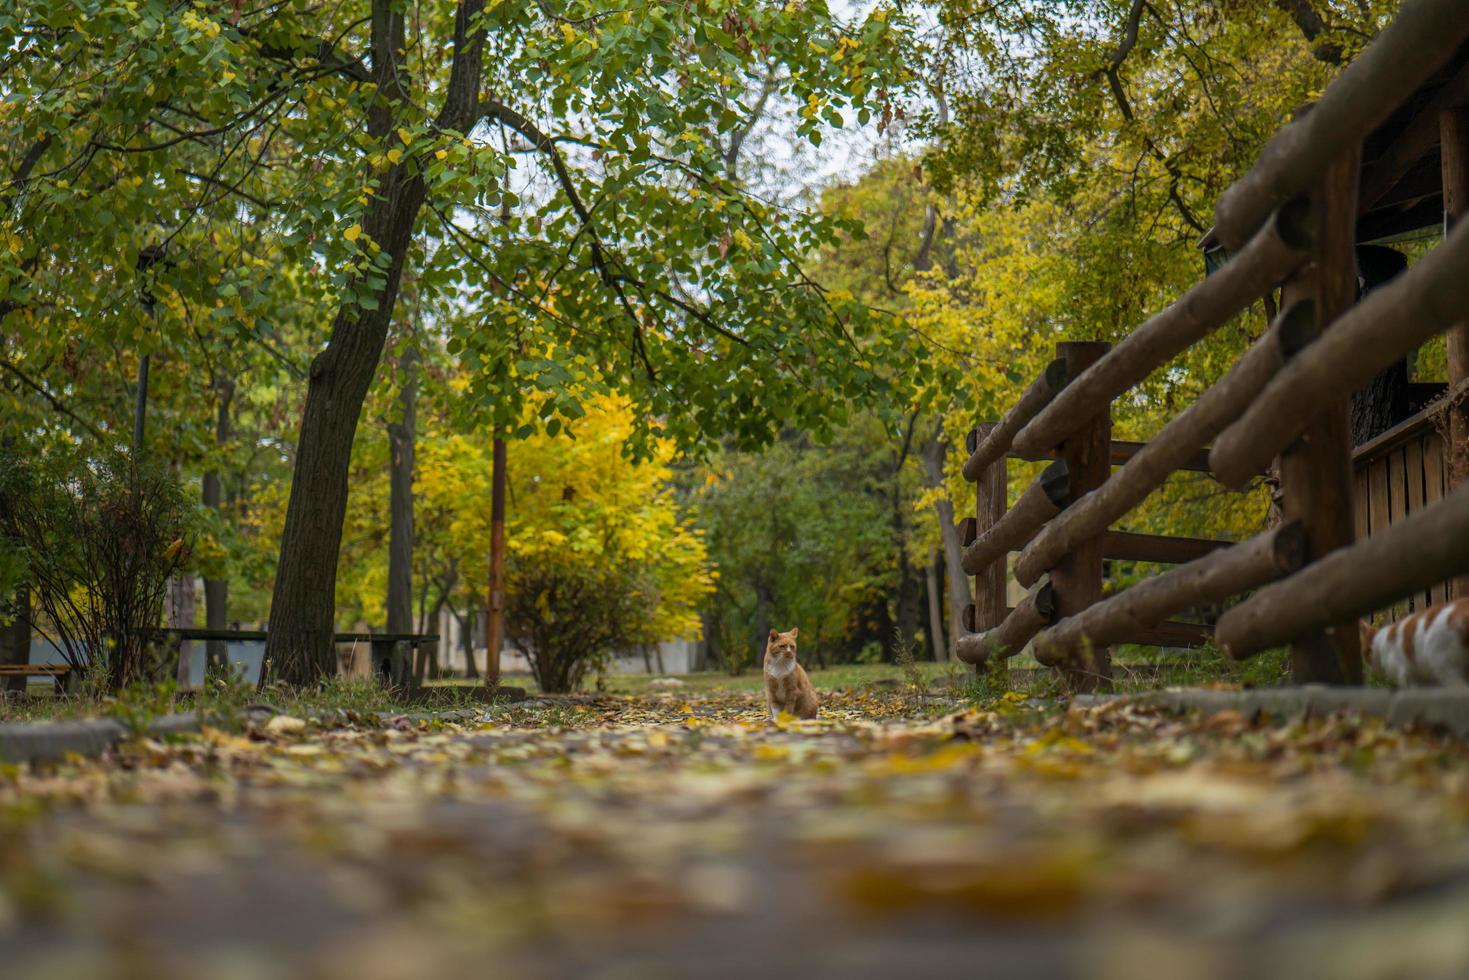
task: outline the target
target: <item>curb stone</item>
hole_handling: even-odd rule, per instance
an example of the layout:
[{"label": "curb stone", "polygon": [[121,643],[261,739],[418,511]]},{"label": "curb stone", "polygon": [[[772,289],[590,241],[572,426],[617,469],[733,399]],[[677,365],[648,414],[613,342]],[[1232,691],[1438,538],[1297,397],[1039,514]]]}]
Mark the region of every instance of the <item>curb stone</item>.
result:
[{"label": "curb stone", "polygon": [[1446,730],[1460,737],[1469,737],[1469,689],[1421,688],[1392,691],[1380,689],[1334,687],[1323,685],[1305,685],[1298,687],[1242,691],[1189,690],[1182,689],[1119,695],[1077,695],[1071,703],[1080,707],[1093,707],[1114,702],[1159,707],[1173,711],[1197,711],[1211,715],[1232,709],[1251,716],[1264,713],[1281,720],[1303,716],[1316,716],[1342,711],[1380,718],[1397,725],[1422,724]]},{"label": "curb stone", "polygon": [[[0,761],[13,764],[41,761],[59,761],[69,755],[98,756],[108,751],[131,734],[126,726],[111,718],[59,722],[34,722],[0,725]],[[147,735],[155,737],[199,732],[200,722],[194,712],[161,717],[148,725]]]}]

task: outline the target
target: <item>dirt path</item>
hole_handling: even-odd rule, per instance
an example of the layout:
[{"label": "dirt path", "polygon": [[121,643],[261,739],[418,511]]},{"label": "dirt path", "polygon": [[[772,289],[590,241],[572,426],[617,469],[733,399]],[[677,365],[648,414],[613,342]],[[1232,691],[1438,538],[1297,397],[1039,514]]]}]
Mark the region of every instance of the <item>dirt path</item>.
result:
[{"label": "dirt path", "polygon": [[599,977],[894,977],[1047,976],[1457,977],[1469,974],[1469,746],[1339,718],[1269,729],[1226,714],[1205,725],[1122,706],[1044,714],[1023,700],[965,712],[888,691],[829,696],[825,719],[770,728],[754,696],[606,698],[509,708],[486,723],[318,727],[238,735],[215,731],[179,744],[135,743],[109,761],[4,773],[0,788],[0,952],[5,976],[256,977],[594,976]]}]

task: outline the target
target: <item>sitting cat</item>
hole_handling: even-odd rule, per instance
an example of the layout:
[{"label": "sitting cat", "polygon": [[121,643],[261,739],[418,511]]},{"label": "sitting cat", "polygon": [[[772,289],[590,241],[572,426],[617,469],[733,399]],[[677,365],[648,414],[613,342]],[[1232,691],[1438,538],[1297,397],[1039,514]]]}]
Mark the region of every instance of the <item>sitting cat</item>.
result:
[{"label": "sitting cat", "polygon": [[779,712],[783,711],[803,719],[815,718],[818,708],[817,698],[805,671],[796,661],[796,642],[798,627],[784,633],[771,629],[764,661],[764,679],[771,721],[775,721]]},{"label": "sitting cat", "polygon": [[1460,687],[1469,686],[1469,599],[1459,599],[1417,612],[1383,628],[1376,628],[1365,622],[1361,623],[1362,641],[1370,663],[1385,674],[1395,686],[1432,685]]}]

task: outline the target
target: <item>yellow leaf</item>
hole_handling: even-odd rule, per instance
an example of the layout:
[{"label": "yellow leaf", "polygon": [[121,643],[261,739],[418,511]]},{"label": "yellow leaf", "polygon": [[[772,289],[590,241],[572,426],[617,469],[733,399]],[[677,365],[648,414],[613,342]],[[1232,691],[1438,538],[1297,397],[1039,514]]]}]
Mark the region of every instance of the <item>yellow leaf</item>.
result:
[{"label": "yellow leaf", "polygon": [[560,28],[566,43],[569,44],[573,43],[577,37],[577,32],[571,25],[563,23]]},{"label": "yellow leaf", "polygon": [[354,242],[362,235],[362,229],[360,224],[354,224],[344,231],[344,236],[348,242]]},{"label": "yellow leaf", "polygon": [[389,162],[393,164],[400,162],[402,158],[402,151],[396,147],[389,150],[386,155]]}]

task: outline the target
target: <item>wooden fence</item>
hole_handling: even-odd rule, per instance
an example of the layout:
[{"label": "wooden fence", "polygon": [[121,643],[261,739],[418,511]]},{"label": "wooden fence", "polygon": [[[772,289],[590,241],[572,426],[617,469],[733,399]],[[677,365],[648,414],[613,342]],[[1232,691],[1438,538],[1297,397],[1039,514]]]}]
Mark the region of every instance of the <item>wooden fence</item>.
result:
[{"label": "wooden fence", "polygon": [[[1087,689],[1110,680],[1109,645],[1121,642],[1189,645],[1200,635],[1169,620],[1181,610],[1258,591],[1219,618],[1215,642],[1235,659],[1288,643],[1296,680],[1360,684],[1364,668],[1355,619],[1403,600],[1446,598],[1449,579],[1469,571],[1469,486],[1464,480],[1469,328],[1457,324],[1469,311],[1469,223],[1459,223],[1469,192],[1469,85],[1453,79],[1426,99],[1419,89],[1464,48],[1469,32],[1469,0],[1416,0],[1301,114],[1267,143],[1255,167],[1220,198],[1213,237],[1230,253],[1229,261],[1113,347],[1093,342],[1068,343],[1004,418],[972,432],[963,476],[976,484],[976,518],[965,526],[964,568],[977,580],[957,654],[971,664],[1013,655],[1031,642],[1037,659],[1062,671],[1073,688]],[[1227,487],[1242,488],[1271,468],[1280,479],[1282,521],[1261,535],[1236,544],[1121,535],[1110,528],[1180,469],[1206,469]],[[1154,371],[1278,288],[1280,314],[1224,376],[1145,445],[1111,441],[1110,404]],[[1445,239],[1407,272],[1357,301],[1357,221],[1394,184],[1382,174],[1410,167],[1426,141],[1440,143]],[[1450,393],[1443,402],[1353,453],[1348,420],[1350,396],[1384,368],[1449,330]],[[1182,564],[1103,599],[1103,561],[1112,556]],[[1056,460],[1008,508],[1006,458]],[[1410,115],[1395,144],[1380,152],[1363,178],[1362,141],[1388,119]],[[1007,605],[1007,556],[1015,550],[1014,578],[1029,591],[1013,610]]]}]

